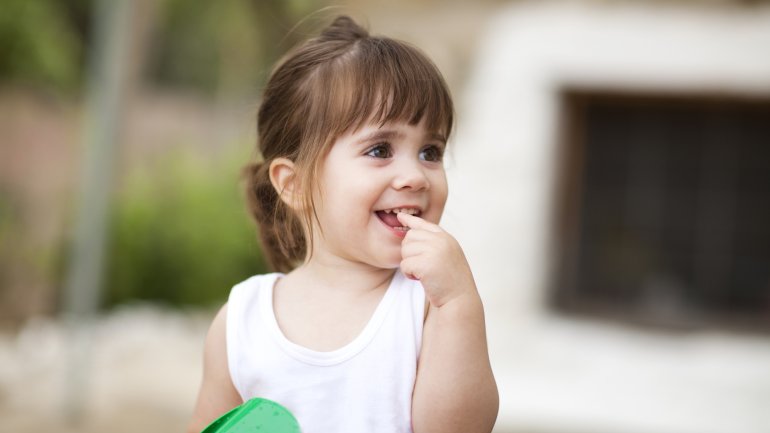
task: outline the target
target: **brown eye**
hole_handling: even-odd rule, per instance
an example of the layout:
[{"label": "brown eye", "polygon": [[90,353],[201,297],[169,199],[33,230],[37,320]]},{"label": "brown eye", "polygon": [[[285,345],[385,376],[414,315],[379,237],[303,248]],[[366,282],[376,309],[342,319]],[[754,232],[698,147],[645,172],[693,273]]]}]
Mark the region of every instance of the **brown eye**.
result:
[{"label": "brown eye", "polygon": [[441,162],[443,155],[443,150],[437,146],[433,145],[429,145],[431,146],[427,146],[421,150],[419,156],[420,160],[431,162]]},{"label": "brown eye", "polygon": [[385,143],[383,143],[374,146],[367,151],[366,155],[376,158],[388,158],[392,156],[392,152],[389,145]]}]

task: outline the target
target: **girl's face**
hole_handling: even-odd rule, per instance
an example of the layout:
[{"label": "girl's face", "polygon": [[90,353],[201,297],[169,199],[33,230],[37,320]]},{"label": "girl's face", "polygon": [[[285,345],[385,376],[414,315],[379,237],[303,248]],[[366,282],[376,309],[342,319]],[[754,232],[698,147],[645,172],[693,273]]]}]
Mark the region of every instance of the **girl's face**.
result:
[{"label": "girl's face", "polygon": [[380,268],[397,268],[401,260],[401,242],[405,234],[394,213],[398,211],[407,211],[433,223],[439,223],[447,197],[448,189],[442,158],[445,146],[445,138],[426,130],[424,124],[410,125],[404,122],[392,122],[380,127],[376,124],[369,124],[356,131],[345,134],[337,139],[320,167],[318,185],[321,195],[314,197],[320,228],[314,228],[314,255],[326,256],[331,255],[347,261],[363,263]]}]

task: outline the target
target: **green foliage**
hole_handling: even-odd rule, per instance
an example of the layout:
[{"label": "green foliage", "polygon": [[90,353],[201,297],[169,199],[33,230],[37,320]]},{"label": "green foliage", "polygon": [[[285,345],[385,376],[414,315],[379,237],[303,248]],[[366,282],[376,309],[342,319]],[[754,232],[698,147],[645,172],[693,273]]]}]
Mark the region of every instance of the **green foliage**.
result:
[{"label": "green foliage", "polygon": [[150,72],[152,79],[163,84],[192,89],[196,89],[211,93],[217,91],[222,80],[226,80],[233,70],[253,73],[256,68],[255,54],[257,47],[254,24],[255,16],[251,2],[243,0],[225,0],[214,2],[192,2],[181,0],[166,0],[161,10],[160,23],[155,39],[156,43],[150,58]]},{"label": "green foliage", "polygon": [[61,89],[73,89],[79,84],[81,67],[78,61],[82,47],[81,42],[60,9],[60,4],[54,0],[3,0],[0,10],[0,82],[10,82]]},{"label": "green foliage", "polygon": [[[299,21],[326,4],[327,0],[223,0],[211,1],[159,0],[151,7],[138,7],[139,13],[146,14],[136,19],[154,23],[150,44],[140,44],[137,58],[141,65],[142,80],[146,80],[156,85],[194,91],[209,95],[241,93],[246,89],[256,89],[278,56],[304,36],[291,31]],[[2,0],[0,8],[0,84],[22,84],[37,88],[78,91],[82,83],[87,48],[94,45],[93,0]]]},{"label": "green foliage", "polygon": [[249,219],[239,186],[238,163],[223,161],[208,164],[202,158],[179,154],[166,157],[159,165],[160,170],[132,173],[117,203],[112,219],[109,262],[105,288],[106,306],[137,300],[158,301],[178,306],[219,304],[225,299],[232,285],[254,274],[265,272],[266,268],[258,247],[254,225]]},{"label": "green foliage", "polygon": [[163,0],[158,12],[158,24],[153,40],[153,47],[148,56],[148,77],[150,81],[165,86],[183,88],[209,94],[241,92],[245,89],[256,89],[277,58],[297,41],[307,36],[291,32],[296,23],[327,3],[323,0],[227,0],[191,2],[186,0]]}]

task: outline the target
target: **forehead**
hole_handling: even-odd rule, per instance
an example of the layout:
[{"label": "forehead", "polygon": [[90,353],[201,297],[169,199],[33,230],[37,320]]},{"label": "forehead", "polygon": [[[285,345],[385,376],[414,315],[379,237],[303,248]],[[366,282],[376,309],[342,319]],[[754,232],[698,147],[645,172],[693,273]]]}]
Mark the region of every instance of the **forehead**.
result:
[{"label": "forehead", "polygon": [[386,141],[403,140],[413,138],[424,140],[428,140],[442,143],[446,143],[446,137],[438,131],[428,131],[426,122],[424,120],[416,124],[411,124],[404,121],[393,121],[382,124],[371,122],[365,124],[358,128],[349,130],[338,138],[336,142],[345,142],[354,144],[359,143],[368,143],[382,141]]}]

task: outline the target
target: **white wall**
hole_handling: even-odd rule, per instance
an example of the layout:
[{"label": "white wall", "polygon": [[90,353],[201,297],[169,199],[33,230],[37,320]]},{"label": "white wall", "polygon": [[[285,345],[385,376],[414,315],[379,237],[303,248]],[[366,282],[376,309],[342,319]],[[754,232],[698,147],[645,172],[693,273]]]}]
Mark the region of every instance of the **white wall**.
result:
[{"label": "white wall", "polygon": [[497,431],[520,428],[551,432],[676,433],[770,433],[770,338],[709,332],[675,335],[587,320],[567,319],[545,309],[544,298],[549,273],[553,190],[559,153],[556,146],[560,87],[569,86],[609,89],[667,91],[770,97],[770,8],[739,9],[694,9],[603,5],[577,3],[514,5],[500,12],[490,24],[459,111],[459,122],[449,166],[450,197],[443,223],[464,245],[486,306],[491,355],[501,394],[501,409]]}]

